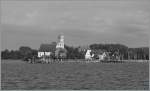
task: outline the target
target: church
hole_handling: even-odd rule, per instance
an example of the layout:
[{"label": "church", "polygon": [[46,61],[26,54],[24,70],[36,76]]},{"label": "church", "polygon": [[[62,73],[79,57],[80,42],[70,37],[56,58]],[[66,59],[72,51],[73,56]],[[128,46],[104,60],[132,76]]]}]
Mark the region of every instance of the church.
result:
[{"label": "church", "polygon": [[64,35],[62,34],[61,33],[58,37],[58,41],[56,46],[55,55],[56,59],[62,59],[66,58],[67,54],[67,51],[64,46]]},{"label": "church", "polygon": [[50,43],[52,44],[41,44],[38,52],[38,58],[42,59],[46,59],[49,58],[47,59],[52,58],[50,57],[54,54],[56,58],[62,57],[66,57],[66,53],[67,51],[64,47],[64,35],[62,34],[61,33],[58,37],[57,43],[55,42]]},{"label": "church", "polygon": [[62,34],[61,33],[58,37],[58,41],[56,47],[56,49],[60,48],[64,49],[64,35]]}]

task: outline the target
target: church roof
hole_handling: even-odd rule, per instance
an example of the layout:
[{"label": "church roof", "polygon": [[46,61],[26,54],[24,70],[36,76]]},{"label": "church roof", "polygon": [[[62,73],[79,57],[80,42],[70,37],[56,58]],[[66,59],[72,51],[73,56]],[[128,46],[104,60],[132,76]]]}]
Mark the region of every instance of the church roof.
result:
[{"label": "church roof", "polygon": [[44,52],[51,52],[55,51],[55,49],[56,45],[50,44],[41,44],[39,50],[39,51]]}]

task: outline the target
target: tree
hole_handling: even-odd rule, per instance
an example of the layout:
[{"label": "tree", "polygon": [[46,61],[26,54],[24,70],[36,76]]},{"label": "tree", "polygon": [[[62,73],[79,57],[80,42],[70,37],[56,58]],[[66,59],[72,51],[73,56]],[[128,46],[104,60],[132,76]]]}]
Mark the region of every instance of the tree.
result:
[{"label": "tree", "polygon": [[56,48],[55,54],[56,58],[66,58],[67,54],[67,50],[66,49],[58,48],[57,50]]},{"label": "tree", "polygon": [[31,57],[32,55],[32,49],[29,47],[25,46],[21,46],[19,49],[19,51],[21,55],[22,58],[27,57]]},{"label": "tree", "polygon": [[1,58],[4,59],[9,59],[9,51],[10,50],[6,49],[5,50],[1,52]]}]

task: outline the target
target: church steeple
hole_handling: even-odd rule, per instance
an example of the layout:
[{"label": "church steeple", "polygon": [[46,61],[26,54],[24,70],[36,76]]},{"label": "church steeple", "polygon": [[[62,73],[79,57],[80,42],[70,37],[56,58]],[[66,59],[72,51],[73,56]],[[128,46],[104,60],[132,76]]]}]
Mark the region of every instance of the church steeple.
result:
[{"label": "church steeple", "polygon": [[62,34],[61,33],[58,37],[58,41],[56,47],[57,48],[63,48],[64,50],[64,35]]}]

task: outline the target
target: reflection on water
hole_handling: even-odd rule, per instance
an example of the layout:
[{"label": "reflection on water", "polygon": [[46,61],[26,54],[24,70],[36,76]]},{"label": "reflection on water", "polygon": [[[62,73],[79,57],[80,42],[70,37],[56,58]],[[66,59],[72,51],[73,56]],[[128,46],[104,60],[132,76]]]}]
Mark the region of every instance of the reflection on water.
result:
[{"label": "reflection on water", "polygon": [[82,63],[83,64],[77,63],[61,63],[41,64],[31,64],[15,62],[17,64],[4,62],[3,64],[2,62],[2,89],[26,89],[24,90],[31,89],[72,89],[76,90],[76,89],[80,90],[85,89],[100,89],[105,90],[109,89],[111,90],[120,89],[124,90],[129,89],[135,89],[133,90],[140,89],[149,89],[149,83],[148,79],[149,75],[149,70],[148,63],[90,63],[86,64]]}]

